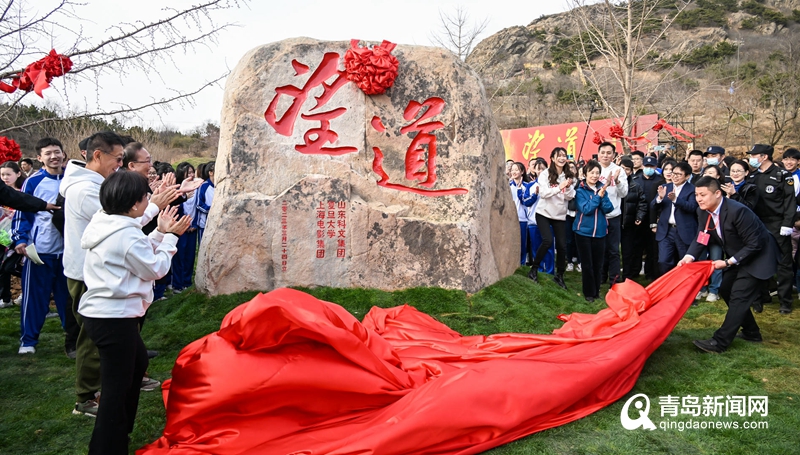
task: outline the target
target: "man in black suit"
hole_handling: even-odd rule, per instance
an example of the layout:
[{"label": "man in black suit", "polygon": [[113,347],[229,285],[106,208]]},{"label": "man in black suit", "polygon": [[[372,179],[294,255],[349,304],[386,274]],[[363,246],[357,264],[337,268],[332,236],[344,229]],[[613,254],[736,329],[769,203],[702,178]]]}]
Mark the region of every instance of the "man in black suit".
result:
[{"label": "man in black suit", "polygon": [[710,340],[695,340],[694,344],[704,352],[720,353],[725,351],[737,335],[738,329],[742,328],[741,338],[747,341],[758,342],[762,341],[760,330],[750,309],[751,304],[760,298],[760,290],[777,270],[780,254],[777,244],[760,219],[746,206],[722,196],[719,181],[710,177],[703,177],[696,182],[695,194],[699,207],[697,211],[699,230],[686,256],[679,262],[679,266],[694,261],[711,242],[721,245],[727,259],[712,261],[715,269],[724,270],[720,294],[729,307],[723,323]]},{"label": "man in black suit", "polygon": [[651,210],[656,211],[659,217],[655,234],[655,239],[658,245],[658,261],[661,274],[668,273],[686,253],[697,232],[697,222],[696,211],[698,206],[694,192],[694,186],[687,181],[693,169],[686,163],[679,163],[673,168],[672,183],[658,187],[657,196],[650,204]]}]

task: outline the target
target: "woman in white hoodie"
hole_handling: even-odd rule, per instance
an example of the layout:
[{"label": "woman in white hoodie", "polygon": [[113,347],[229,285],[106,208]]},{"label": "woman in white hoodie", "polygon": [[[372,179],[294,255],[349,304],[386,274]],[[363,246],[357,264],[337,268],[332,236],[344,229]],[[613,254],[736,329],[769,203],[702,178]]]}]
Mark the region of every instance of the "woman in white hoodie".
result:
[{"label": "woman in white hoodie", "polygon": [[575,190],[572,184],[575,177],[567,165],[567,151],[561,147],[557,147],[550,153],[550,165],[546,170],[539,174],[537,183],[539,200],[536,209],[536,219],[542,238],[542,242],[538,248],[528,277],[538,284],[538,268],[553,243],[553,237],[555,237],[556,251],[556,273],[553,278],[560,287],[567,289],[563,277],[566,267],[566,228],[565,223],[569,201],[575,197]]},{"label": "woman in white hoodie", "polygon": [[142,216],[148,204],[148,183],[146,178],[136,172],[116,172],[109,176],[100,187],[99,198],[103,209],[94,215],[81,238],[81,247],[87,251],[84,266],[84,279],[87,290],[80,300],[78,311],[83,317],[85,330],[98,348],[102,381],[102,395],[88,454],[128,454],[128,435],[132,432],[137,409],[142,378],[148,365],[147,351],[139,334],[139,323],[153,299],[153,281],[167,274],[179,237],[190,225],[191,219],[185,216],[176,221],[177,207],[167,209],[158,216],[158,227],[149,236],[143,235],[141,223],[136,219]]}]

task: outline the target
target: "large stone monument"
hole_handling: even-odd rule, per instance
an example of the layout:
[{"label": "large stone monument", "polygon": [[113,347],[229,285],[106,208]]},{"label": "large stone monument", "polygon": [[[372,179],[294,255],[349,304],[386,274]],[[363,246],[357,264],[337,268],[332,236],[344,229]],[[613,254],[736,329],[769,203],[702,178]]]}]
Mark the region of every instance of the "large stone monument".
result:
[{"label": "large stone monument", "polygon": [[[215,176],[216,190],[201,248],[196,276],[198,287],[211,295],[288,286],[368,287],[390,290],[420,286],[435,286],[474,292],[514,272],[519,260],[519,226],[504,171],[504,149],[480,80],[469,68],[442,49],[401,45],[392,51],[398,65],[395,83],[384,94],[368,95],[345,69],[346,53],[352,44],[299,38],[260,46],[247,53],[227,79]],[[390,42],[382,49],[356,49],[386,63]],[[383,74],[371,75],[369,65],[360,76],[381,79]]]}]

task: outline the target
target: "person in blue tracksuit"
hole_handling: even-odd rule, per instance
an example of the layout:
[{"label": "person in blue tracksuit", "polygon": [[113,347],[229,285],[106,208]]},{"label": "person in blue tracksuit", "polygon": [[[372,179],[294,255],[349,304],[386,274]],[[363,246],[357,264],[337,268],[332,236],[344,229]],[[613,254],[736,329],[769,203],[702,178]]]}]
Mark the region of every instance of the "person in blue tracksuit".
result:
[{"label": "person in blue tracksuit", "polygon": [[[63,328],[67,322],[65,311],[69,296],[62,263],[64,247],[63,237],[52,222],[53,214],[47,211],[34,213],[17,211],[14,216],[12,227],[12,236],[13,248],[19,253],[27,256],[26,247],[33,244],[43,264],[35,264],[29,257],[24,264],[22,274],[21,332],[19,354],[33,354],[49,308],[50,296],[53,295]],[[60,142],[53,138],[43,138],[36,144],[37,156],[43,167],[27,179],[22,187],[22,191],[50,203],[55,203],[58,196],[65,156]]]},{"label": "person in blue tracksuit", "polygon": [[511,179],[509,183],[511,192],[518,214],[518,218],[520,227],[521,243],[520,266],[525,265],[526,261],[527,251],[529,215],[528,210],[537,200],[538,196],[531,191],[533,184],[529,181],[529,177],[526,172],[524,164],[519,162],[515,162],[511,165],[510,172]]},{"label": "person in blue tracksuit", "polygon": [[582,286],[585,299],[590,302],[599,298],[602,266],[605,246],[605,238],[608,232],[606,215],[615,209],[606,192],[605,186],[600,181],[601,167],[598,161],[590,160],[584,168],[585,178],[578,186],[576,190],[577,211],[573,227],[578,248],[581,252],[582,270]]},{"label": "person in blue tracksuit", "polygon": [[[172,259],[172,284],[174,293],[180,293],[185,289],[192,285],[192,276],[194,267],[197,245],[197,227],[191,227],[179,237],[177,245],[177,252]],[[196,209],[196,196],[197,190],[186,194],[186,200],[181,203],[179,210],[179,216],[188,216],[194,221]],[[195,176],[195,169],[189,162],[183,162],[178,164],[175,175],[177,184],[182,184],[185,180],[192,181]]]},{"label": "person in blue tracksuit", "polygon": [[196,210],[194,222],[192,226],[197,229],[197,241],[199,245],[202,241],[202,237],[206,226],[207,217],[213,200],[215,188],[214,181],[215,162],[209,162],[203,170],[207,175],[205,181],[197,191],[196,197]]}]

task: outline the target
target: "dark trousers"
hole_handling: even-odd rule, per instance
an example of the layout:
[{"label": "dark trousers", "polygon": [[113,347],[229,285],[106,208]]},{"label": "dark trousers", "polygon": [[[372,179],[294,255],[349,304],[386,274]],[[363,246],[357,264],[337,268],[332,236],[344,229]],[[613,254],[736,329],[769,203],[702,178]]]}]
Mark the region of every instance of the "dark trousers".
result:
[{"label": "dark trousers", "polygon": [[59,315],[61,319],[62,329],[67,327],[66,313],[69,294],[66,279],[63,272],[62,254],[39,254],[43,264],[38,265],[29,260],[25,261],[22,273],[22,288],[23,298],[21,308],[20,328],[21,332],[20,346],[36,346],[49,309],[50,298],[52,294]]},{"label": "dark trousers", "polygon": [[620,262],[620,250],[621,228],[621,222],[622,216],[618,216],[614,218],[607,219],[608,225],[608,232],[605,238],[605,254],[601,277],[604,278],[608,277],[609,280],[618,280],[621,271]]},{"label": "dark trousers", "polygon": [[575,241],[576,234],[574,233],[573,228],[575,217],[569,216],[569,214],[566,218],[566,223],[565,227],[566,231],[566,238],[567,260],[569,262],[573,262],[574,259],[577,259],[577,263],[580,263],[580,256],[579,249]]},{"label": "dark trousers", "polygon": [[620,241],[622,258],[622,277],[633,279],[637,277],[641,269],[642,261],[642,243],[638,234],[638,228],[635,224],[622,228]]},{"label": "dark trousers", "polygon": [[582,253],[581,258],[582,272],[581,270],[582,282],[582,290],[585,297],[599,298],[601,280],[600,275],[604,258],[605,244],[605,237],[598,238],[585,236],[575,233],[575,239],[576,245]]},{"label": "dark trousers", "polygon": [[732,342],[740,327],[745,335],[753,336],[760,335],[760,330],[750,309],[751,305],[758,301],[761,288],[766,285],[766,280],[757,279],[744,270],[735,266],[724,271],[720,291],[720,295],[729,307],[722,325],[713,335],[719,346],[726,349]]},{"label": "dark trousers", "polygon": [[[781,307],[787,308],[791,308],[793,300],[792,289],[793,279],[794,275],[792,270],[793,264],[791,238],[790,236],[779,236],[780,226],[777,226],[777,230],[773,230],[771,225],[768,228],[776,240],[778,244],[781,254],[776,275],[778,295]],[[768,287],[764,286],[765,291]]]},{"label": "dark trousers", "polygon": [[138,318],[105,319],[84,317],[84,327],[99,350],[102,380],[102,396],[89,448],[89,454],[115,455],[128,453],[128,435],[132,432],[138,407],[141,382],[148,365],[148,359],[145,347],[139,334]]},{"label": "dark trousers", "polygon": [[658,245],[655,239],[655,234],[649,226],[643,223],[638,231],[637,237],[641,237],[643,251],[645,256],[644,260],[645,264],[645,274],[648,279],[655,279],[660,276],[658,258]]},{"label": "dark trousers", "polygon": [[565,221],[561,220],[554,220],[537,213],[536,218],[540,233],[542,237],[542,242],[538,247],[532,268],[537,269],[545,257],[548,250],[552,245],[555,236],[556,252],[556,275],[563,275],[566,269],[566,242]]},{"label": "dark trousers", "polygon": [[[527,252],[528,248],[528,225],[527,221],[519,221],[520,229],[521,248],[520,261],[520,265],[524,265],[526,261]],[[173,259],[173,267],[174,265],[174,257]]]},{"label": "dark trousers", "polygon": [[[198,233],[195,229],[193,232],[186,232],[178,238],[177,251],[172,260],[172,284],[174,289],[179,290],[187,288],[192,285],[192,277],[194,269]],[[525,228],[527,231],[527,223],[525,223]]]},{"label": "dark trousers", "polygon": [[67,278],[67,282],[70,295],[72,299],[72,311],[79,328],[76,343],[76,393],[78,402],[84,402],[94,398],[96,392],[100,390],[101,383],[100,372],[100,357],[97,348],[88,334],[84,323],[84,319],[78,312],[79,303],[83,294],[88,290],[83,281],[79,281]]},{"label": "dark trousers", "polygon": [[659,268],[662,275],[674,268],[678,261],[684,257],[688,249],[688,245],[683,242],[678,233],[677,228],[669,225],[666,238],[658,243],[659,256]]}]

